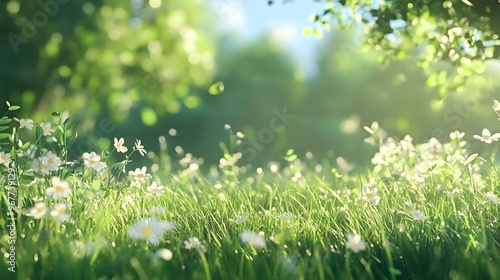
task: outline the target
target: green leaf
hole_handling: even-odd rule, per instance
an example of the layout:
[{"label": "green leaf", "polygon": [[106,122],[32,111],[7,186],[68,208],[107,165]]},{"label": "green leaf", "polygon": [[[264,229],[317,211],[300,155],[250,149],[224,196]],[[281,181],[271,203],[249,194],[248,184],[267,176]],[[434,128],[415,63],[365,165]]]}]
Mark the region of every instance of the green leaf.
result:
[{"label": "green leaf", "polygon": [[11,106],[9,101],[6,101],[7,106],[10,107]]},{"label": "green leaf", "polygon": [[4,117],[0,119],[0,125],[6,124],[11,122],[12,120],[12,119],[5,117]]},{"label": "green leaf", "polygon": [[286,153],[287,156],[292,156],[294,153],[294,149],[289,149]]},{"label": "green leaf", "polygon": [[210,86],[208,92],[212,95],[216,95],[224,91],[224,85],[222,81],[215,83]]},{"label": "green leaf", "polygon": [[99,190],[101,186],[101,182],[98,180],[94,180],[96,181],[93,181],[91,187],[93,188],[91,189]]},{"label": "green leaf", "polygon": [[9,127],[7,126],[0,126],[0,131],[3,131],[9,129]]},{"label": "green leaf", "polygon": [[20,109],[20,106],[11,106],[7,109],[10,111],[14,111]]},{"label": "green leaf", "polygon": [[55,117],[59,117],[61,114],[58,112],[52,112],[51,115]]},{"label": "green leaf", "polygon": [[0,133],[0,139],[3,139],[11,137],[10,136],[10,134],[6,133]]},{"label": "green leaf", "polygon": [[23,150],[28,148],[31,143],[29,142],[25,142],[27,143],[24,143],[22,147],[21,147]]}]

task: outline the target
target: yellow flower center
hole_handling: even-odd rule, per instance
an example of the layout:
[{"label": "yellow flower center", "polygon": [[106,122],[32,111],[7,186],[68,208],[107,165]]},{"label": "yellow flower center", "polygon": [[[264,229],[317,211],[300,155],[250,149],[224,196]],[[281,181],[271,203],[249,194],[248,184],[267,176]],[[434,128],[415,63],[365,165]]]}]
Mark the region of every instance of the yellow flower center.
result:
[{"label": "yellow flower center", "polygon": [[54,187],[56,192],[58,193],[62,193],[64,190],[65,189],[61,186],[59,185]]},{"label": "yellow flower center", "polygon": [[48,164],[52,165],[53,163],[54,165],[54,159],[50,158],[49,160],[48,158]]},{"label": "yellow flower center", "polygon": [[370,193],[367,193],[366,196],[368,199],[371,199],[375,197],[374,194]]},{"label": "yellow flower center", "polygon": [[149,225],[146,226],[142,229],[141,233],[144,238],[149,239],[152,234],[153,230],[151,226]]}]

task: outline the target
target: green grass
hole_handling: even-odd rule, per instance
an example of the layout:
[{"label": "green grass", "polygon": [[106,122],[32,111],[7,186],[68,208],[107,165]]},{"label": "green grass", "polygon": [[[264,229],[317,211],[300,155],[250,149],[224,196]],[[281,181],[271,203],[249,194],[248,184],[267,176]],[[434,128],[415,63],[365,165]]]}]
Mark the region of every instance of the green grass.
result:
[{"label": "green grass", "polygon": [[[123,165],[127,172],[132,169],[122,162],[107,162],[111,167],[102,175],[84,166],[81,159],[65,165],[64,154],[73,136],[57,116],[54,123],[59,127],[52,139],[41,135],[38,127],[27,133],[39,150],[32,159],[26,160],[28,147],[14,146],[22,132],[18,129],[13,138],[6,137],[0,151],[11,154],[11,162],[0,166],[1,175],[15,174],[15,195],[18,212],[9,209],[8,175],[0,180],[4,187],[0,220],[0,245],[2,253],[8,257],[10,250],[8,225],[12,216],[16,218],[15,236],[16,273],[9,272],[8,258],[3,258],[0,264],[0,279],[303,279],[500,279],[500,251],[499,206],[488,193],[499,194],[497,170],[480,157],[464,164],[464,159],[447,157],[451,155],[469,156],[466,148],[456,139],[441,144],[431,141],[422,145],[414,145],[409,139],[392,142],[387,138],[378,153],[379,163],[353,172],[342,171],[342,166],[330,166],[328,162],[322,162],[320,171],[314,158],[306,161],[297,160],[291,151],[287,155],[288,163],[273,174],[267,167],[256,173],[256,167],[238,167],[236,163],[218,169],[218,176],[203,175],[199,170],[189,168],[188,156],[181,164],[167,157],[164,151],[154,156],[148,170],[152,177],[143,185],[131,187],[129,174],[120,173]],[[176,228],[163,234],[158,244],[130,238],[129,229],[139,220],[151,217],[150,211],[152,206],[161,207],[166,211],[157,215],[158,219],[175,223]],[[45,194],[54,175],[69,182],[72,194],[58,202]],[[58,154],[62,161],[57,170],[42,175],[35,160],[47,154],[43,147]],[[242,243],[239,235],[246,230],[262,233],[266,243],[265,249]],[[349,233],[358,233],[366,244],[366,250],[356,253],[345,246]],[[58,222],[49,214],[55,203],[64,202],[71,217],[68,221]],[[363,184],[378,188],[379,203],[374,205],[363,199]],[[27,215],[36,201],[44,201],[48,212],[39,219]],[[146,188],[154,181],[165,186],[163,195],[154,196]],[[203,245],[198,249],[187,250],[183,243],[190,237],[197,237]],[[171,260],[153,259],[159,248],[169,249],[173,254]],[[126,160],[141,156],[132,149],[132,140],[126,139],[130,154],[117,154]],[[416,221],[410,211],[420,209],[428,218]],[[108,153],[102,153],[102,161],[111,161]],[[226,151],[227,160],[235,155]],[[29,185],[36,177],[42,180]]]}]

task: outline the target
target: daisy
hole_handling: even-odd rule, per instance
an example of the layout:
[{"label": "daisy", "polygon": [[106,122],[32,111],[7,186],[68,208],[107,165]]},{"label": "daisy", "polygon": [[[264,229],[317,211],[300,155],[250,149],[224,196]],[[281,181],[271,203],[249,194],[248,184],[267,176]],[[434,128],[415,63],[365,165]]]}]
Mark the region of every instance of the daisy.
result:
[{"label": "daisy", "polygon": [[410,212],[412,216],[413,216],[415,220],[423,220],[421,221],[428,219],[428,218],[422,211],[418,210],[414,210]]},{"label": "daisy", "polygon": [[498,140],[500,137],[500,133],[496,133],[492,135],[491,134],[489,130],[485,128],[484,130],[483,128],[482,134],[481,136],[477,135],[474,135],[473,137],[488,144],[492,143],[494,141],[498,141]]},{"label": "daisy", "polygon": [[144,240],[149,242],[154,245],[157,245],[160,241],[161,238],[165,232],[173,230],[172,223],[168,222],[161,221],[154,217],[151,218],[140,220],[130,227],[128,233],[131,238],[137,240]]},{"label": "daisy", "polygon": [[69,185],[67,181],[61,181],[59,177],[52,177],[52,187],[47,188],[46,191],[46,195],[51,197],[56,200],[59,200],[64,198],[68,196],[71,192]]},{"label": "daisy", "polygon": [[62,203],[55,205],[53,210],[50,213],[50,214],[56,221],[60,222],[69,220],[69,215],[66,211],[66,205]]},{"label": "daisy", "polygon": [[164,193],[165,193],[164,186],[162,185],[158,186],[156,182],[154,182],[149,186],[148,185],[147,190],[152,194],[158,196]]},{"label": "daisy", "polygon": [[373,188],[371,191],[368,185],[372,185],[370,184],[365,184],[362,191],[363,193],[363,200],[367,201],[372,204],[375,205],[379,204],[380,198],[381,197],[377,196],[378,189],[377,188]]},{"label": "daisy", "polygon": [[83,160],[84,158],[84,163],[87,168],[92,168],[97,171],[100,171],[103,167],[105,164],[101,162],[100,163],[101,157],[99,156],[94,152],[89,153],[85,152],[82,156]]},{"label": "daisy", "polygon": [[0,152],[0,164],[6,164],[6,163],[10,162],[10,153]]},{"label": "daisy", "polygon": [[241,233],[240,238],[243,243],[251,245],[252,247],[259,248],[263,248],[267,247],[265,242],[264,237],[253,231],[248,230]]},{"label": "daisy", "polygon": [[190,250],[194,249],[198,250],[200,249],[202,244],[201,244],[200,240],[196,237],[189,237],[188,240],[184,241],[184,248]]},{"label": "daisy", "polygon": [[42,202],[37,202],[34,207],[30,208],[29,211],[28,216],[31,216],[36,219],[40,219],[45,215],[46,211],[46,207],[44,203]]},{"label": "daisy", "polygon": [[355,253],[366,250],[366,243],[363,241],[362,240],[360,235],[356,233],[351,233],[347,235],[347,237],[346,248],[351,250]]},{"label": "daisy", "polygon": [[141,144],[141,140],[136,139],[135,146],[136,150],[137,149],[141,155],[142,156],[143,156],[148,152],[143,148],[145,147]]},{"label": "daisy", "polygon": [[61,161],[59,157],[58,157],[50,151],[49,151],[46,156],[42,157],[42,164],[46,166],[49,171],[53,171],[58,169],[58,167],[61,163]]},{"label": "daisy", "polygon": [[150,214],[153,215],[161,215],[165,213],[165,210],[161,207],[156,206],[152,206],[150,210]]},{"label": "daisy", "polygon": [[51,122],[44,122],[40,124],[40,128],[42,129],[44,137],[45,136],[49,136],[53,133],[54,133],[56,129],[54,128],[52,128],[52,126]]},{"label": "daisy", "polygon": [[129,171],[129,174],[133,179],[136,183],[140,184],[145,183],[145,180],[151,178],[151,175],[146,173],[147,169],[147,167],[143,166],[141,169],[137,168],[136,167],[135,171]]},{"label": "daisy", "polygon": [[125,153],[128,151],[128,148],[124,146],[123,147],[124,141],[123,137],[122,139],[121,137],[118,141],[116,137],[114,139],[114,146],[117,150],[118,152]]}]

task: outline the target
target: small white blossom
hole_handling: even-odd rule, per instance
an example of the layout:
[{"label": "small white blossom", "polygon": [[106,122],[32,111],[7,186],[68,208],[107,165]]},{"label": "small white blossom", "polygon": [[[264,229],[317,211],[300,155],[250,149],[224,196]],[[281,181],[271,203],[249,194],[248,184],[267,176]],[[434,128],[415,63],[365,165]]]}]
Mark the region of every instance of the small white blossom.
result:
[{"label": "small white blossom", "polygon": [[500,200],[499,200],[498,196],[491,192],[487,192],[485,195],[485,197],[489,199],[492,202],[496,204],[500,204]]},{"label": "small white blossom", "polygon": [[69,220],[69,215],[66,211],[66,204],[61,203],[55,205],[53,210],[50,213],[50,214],[56,221],[60,222]]},{"label": "small white blossom", "polygon": [[61,163],[61,161],[59,157],[58,157],[50,151],[49,151],[46,156],[42,157],[42,165],[44,165],[48,170],[49,171],[53,171],[58,169],[58,167]]},{"label": "small white blossom", "polygon": [[148,185],[147,190],[152,194],[158,196],[164,193],[165,193],[164,186],[162,185],[158,186],[156,182],[154,182],[149,186]]},{"label": "small white blossom", "polygon": [[346,248],[349,249],[355,253],[366,250],[366,243],[363,241],[362,240],[360,235],[356,233],[349,233],[347,236]]},{"label": "small white blossom", "polygon": [[118,140],[115,136],[114,141],[114,146],[118,152],[125,153],[128,151],[128,148],[124,146],[124,140],[125,139],[121,138]]},{"label": "small white blossom", "polygon": [[380,201],[380,197],[378,195],[377,197],[378,188],[376,188],[370,189],[371,184],[365,184],[363,187],[363,200],[367,201],[372,204],[377,206]]},{"label": "small white blossom", "polygon": [[11,157],[10,153],[0,152],[0,164],[5,164],[9,162],[10,162],[11,159],[9,158]]},{"label": "small white blossom", "polygon": [[56,200],[59,200],[64,198],[68,196],[71,192],[69,185],[67,181],[61,181],[59,177],[52,177],[52,187],[47,188],[46,191],[46,195],[51,197]]},{"label": "small white blossom", "polygon": [[32,130],[34,124],[33,120],[29,119],[22,119],[13,118],[15,121],[19,122],[20,126],[19,127],[20,129],[24,127],[28,130]]},{"label": "small white blossom", "polygon": [[415,220],[420,220],[422,221],[428,219],[428,218],[422,211],[418,210],[414,210],[410,212],[411,214]]},{"label": "small white blossom", "polygon": [[200,241],[197,237],[189,237],[188,240],[184,241],[184,248],[190,250],[194,249],[198,250],[201,249],[201,245],[202,245]]},{"label": "small white blossom", "polygon": [[173,257],[173,254],[171,250],[165,248],[161,248],[156,251],[152,259],[153,263],[154,262],[161,258],[162,259],[166,261],[170,261]]},{"label": "small white blossom", "polygon": [[494,141],[498,141],[498,140],[500,137],[500,133],[496,133],[492,135],[491,134],[489,130],[485,128],[484,130],[483,128],[482,134],[481,136],[477,135],[474,135],[473,137],[488,144],[492,143]]},{"label": "small white blossom", "polygon": [[147,171],[147,167],[145,166],[144,165],[141,169],[137,168],[136,167],[135,171],[129,171],[129,176],[131,176],[133,180],[134,180],[136,184],[141,184],[145,183],[145,180],[151,178],[151,175],[146,173]]},{"label": "small white blossom", "polygon": [[84,163],[87,168],[92,168],[97,171],[100,171],[105,165],[104,163],[100,162],[101,158],[100,156],[99,156],[94,152],[89,153],[85,152],[82,156],[84,160]]},{"label": "small white blossom", "polygon": [[44,122],[40,124],[40,128],[42,129],[44,137],[45,136],[49,136],[53,133],[54,133],[56,129],[54,128],[52,128],[52,123],[50,122]]},{"label": "small white blossom", "polygon": [[263,248],[267,247],[265,242],[264,237],[253,231],[248,230],[241,233],[240,238],[243,243],[251,245],[252,247],[259,248]]},{"label": "small white blossom", "polygon": [[139,152],[142,155],[140,156],[144,156],[147,152],[144,148],[145,147],[141,144],[141,140],[137,140],[136,138],[135,147]]},{"label": "small white blossom", "polygon": [[30,208],[29,211],[28,216],[31,216],[36,219],[40,219],[45,215],[46,211],[46,207],[44,203],[42,202],[37,202],[34,207]]},{"label": "small white blossom", "polygon": [[175,226],[169,222],[161,221],[154,217],[151,218],[140,220],[130,227],[129,232],[128,230],[129,235],[132,239],[141,240],[145,240],[149,242],[154,245],[156,245],[160,242],[161,238],[166,231],[171,231]]}]

